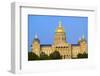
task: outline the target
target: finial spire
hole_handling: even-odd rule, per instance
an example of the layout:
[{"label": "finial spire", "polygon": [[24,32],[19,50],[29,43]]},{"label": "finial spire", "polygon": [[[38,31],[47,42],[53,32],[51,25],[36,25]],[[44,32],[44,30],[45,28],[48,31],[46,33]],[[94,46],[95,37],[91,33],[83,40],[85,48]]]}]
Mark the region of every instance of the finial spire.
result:
[{"label": "finial spire", "polygon": [[82,39],[85,39],[84,35],[82,35]]},{"label": "finial spire", "polygon": [[39,38],[38,37],[36,33],[35,35],[35,39]]},{"label": "finial spire", "polygon": [[79,38],[78,43],[80,43],[81,39],[82,38]]},{"label": "finial spire", "polygon": [[59,21],[59,27],[62,27],[62,23],[63,22]]},{"label": "finial spire", "polygon": [[79,41],[81,41],[81,38],[79,38]]}]

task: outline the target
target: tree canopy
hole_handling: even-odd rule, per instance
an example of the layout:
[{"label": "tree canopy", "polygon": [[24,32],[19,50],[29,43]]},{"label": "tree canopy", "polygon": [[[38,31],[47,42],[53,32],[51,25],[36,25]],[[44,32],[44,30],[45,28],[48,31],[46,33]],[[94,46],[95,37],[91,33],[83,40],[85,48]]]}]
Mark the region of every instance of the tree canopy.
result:
[{"label": "tree canopy", "polygon": [[29,52],[28,53],[28,60],[39,60],[39,58],[35,53]]},{"label": "tree canopy", "polygon": [[54,52],[50,54],[50,58],[53,59],[61,59],[61,56],[59,52],[58,51],[54,51]]},{"label": "tree canopy", "polygon": [[86,53],[80,54],[80,53],[76,56],[79,58],[88,58],[88,54]]}]

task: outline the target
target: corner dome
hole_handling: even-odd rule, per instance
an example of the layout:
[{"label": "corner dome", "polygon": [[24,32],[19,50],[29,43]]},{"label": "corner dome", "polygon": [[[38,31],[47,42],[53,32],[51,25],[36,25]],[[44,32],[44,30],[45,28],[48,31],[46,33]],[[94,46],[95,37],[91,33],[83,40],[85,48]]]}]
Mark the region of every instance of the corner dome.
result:
[{"label": "corner dome", "polygon": [[33,41],[34,43],[34,41],[40,43],[40,39],[39,41],[38,37],[36,33]]}]

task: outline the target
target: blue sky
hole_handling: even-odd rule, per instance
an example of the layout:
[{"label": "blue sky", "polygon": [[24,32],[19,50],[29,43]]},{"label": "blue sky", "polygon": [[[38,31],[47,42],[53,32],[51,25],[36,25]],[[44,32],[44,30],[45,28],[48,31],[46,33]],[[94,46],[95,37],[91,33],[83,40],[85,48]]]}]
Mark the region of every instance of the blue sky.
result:
[{"label": "blue sky", "polygon": [[66,41],[71,44],[77,44],[77,41],[80,40],[78,39],[82,37],[83,34],[87,41],[88,37],[88,17],[84,17],[70,16],[54,16],[38,15],[28,15],[28,47],[30,52],[32,42],[34,38],[35,34],[37,34],[39,39],[40,39],[40,43],[43,44],[52,44],[54,39],[55,31],[58,26],[60,20],[62,23],[62,25],[66,33]]}]

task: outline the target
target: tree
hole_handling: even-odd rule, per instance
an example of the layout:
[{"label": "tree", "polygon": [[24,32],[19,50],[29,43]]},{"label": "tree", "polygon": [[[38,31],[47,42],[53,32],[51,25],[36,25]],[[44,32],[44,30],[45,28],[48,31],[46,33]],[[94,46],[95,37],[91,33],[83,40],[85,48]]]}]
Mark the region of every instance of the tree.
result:
[{"label": "tree", "polygon": [[32,52],[28,52],[28,60],[39,60],[39,58],[36,54]]},{"label": "tree", "polygon": [[88,54],[86,53],[80,54],[80,53],[76,56],[79,58],[88,58]]},{"label": "tree", "polygon": [[40,55],[40,60],[48,60],[49,58],[49,56],[43,52],[41,52]]},{"label": "tree", "polygon": [[54,52],[50,54],[50,58],[53,59],[61,59],[60,53],[58,51],[54,51]]}]

